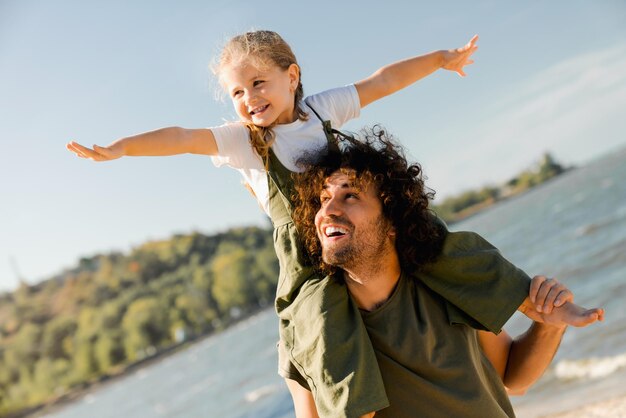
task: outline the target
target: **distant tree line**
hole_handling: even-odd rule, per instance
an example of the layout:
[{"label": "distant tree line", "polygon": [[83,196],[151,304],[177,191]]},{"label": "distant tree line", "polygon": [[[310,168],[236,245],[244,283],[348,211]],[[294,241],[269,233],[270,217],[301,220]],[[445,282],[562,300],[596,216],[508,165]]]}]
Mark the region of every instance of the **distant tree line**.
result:
[{"label": "distant tree line", "polygon": [[480,189],[467,191],[455,196],[447,198],[440,204],[433,205],[433,210],[443,219],[449,223],[457,222],[498,201],[525,191],[569,170],[554,160],[551,154],[545,153],[540,161],[536,166],[521,173],[501,186],[485,186]]},{"label": "distant tree line", "polygon": [[278,265],[273,248],[271,230],[251,227],[232,229],[225,233],[209,236],[198,233],[175,236],[168,240],[145,243],[126,254],[115,252],[81,259],[76,267],[53,278],[32,286],[23,284],[13,292],[0,294],[0,416],[4,416],[48,401],[105,376],[122,372],[126,366],[183,342],[224,328],[233,322],[272,303],[278,276]]}]

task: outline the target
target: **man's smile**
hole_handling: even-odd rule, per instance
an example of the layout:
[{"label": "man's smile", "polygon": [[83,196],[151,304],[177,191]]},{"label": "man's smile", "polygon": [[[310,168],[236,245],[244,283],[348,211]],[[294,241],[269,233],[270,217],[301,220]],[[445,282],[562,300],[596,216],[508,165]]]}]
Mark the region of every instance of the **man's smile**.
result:
[{"label": "man's smile", "polygon": [[348,233],[348,229],[343,227],[333,225],[329,225],[324,227],[323,228],[324,235],[327,237],[334,237],[343,236],[347,234]]}]

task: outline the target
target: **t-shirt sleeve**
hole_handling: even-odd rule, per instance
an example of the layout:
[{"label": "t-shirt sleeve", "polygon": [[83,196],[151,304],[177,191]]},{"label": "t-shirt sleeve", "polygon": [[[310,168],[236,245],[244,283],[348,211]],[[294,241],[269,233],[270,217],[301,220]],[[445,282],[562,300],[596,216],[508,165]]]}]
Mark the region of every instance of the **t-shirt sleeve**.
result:
[{"label": "t-shirt sleeve", "polygon": [[218,154],[211,157],[213,162],[216,167],[227,166],[238,169],[257,168],[261,162],[258,156],[250,145],[248,128],[242,123],[236,122],[232,123],[227,123],[223,125],[209,128],[212,132],[215,138]]},{"label": "t-shirt sleeve", "polygon": [[528,295],[530,282],[529,276],[501,255],[500,251],[477,233],[465,231],[447,233],[440,254],[434,262],[429,264],[418,274],[424,283],[454,306],[447,309],[452,323],[464,323],[478,329],[486,329],[498,334],[504,324],[513,314]]},{"label": "t-shirt sleeve", "polygon": [[348,86],[340,87],[329,90],[307,97],[306,102],[318,112],[323,119],[331,121],[333,127],[339,128],[351,119],[357,118],[360,114],[360,102],[356,88],[353,84]]}]

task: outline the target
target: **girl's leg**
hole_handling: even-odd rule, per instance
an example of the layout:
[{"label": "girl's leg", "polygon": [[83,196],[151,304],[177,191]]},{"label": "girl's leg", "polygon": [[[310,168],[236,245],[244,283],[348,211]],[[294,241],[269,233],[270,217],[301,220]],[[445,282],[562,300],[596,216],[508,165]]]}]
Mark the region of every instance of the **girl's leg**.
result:
[{"label": "girl's leg", "polygon": [[373,348],[357,306],[352,301],[345,286],[338,280],[317,275],[313,268],[305,264],[306,257],[302,256],[292,244],[299,239],[294,224],[285,224],[275,229],[276,252],[280,261],[281,271],[277,292],[276,310],[280,318],[279,373],[283,378],[290,379],[314,394],[316,414],[311,413],[311,395],[297,391],[292,393],[297,410],[302,412],[302,417],[356,418],[384,408],[389,405]]},{"label": "girl's leg", "polygon": [[285,379],[293,400],[296,418],[319,418],[315,405],[313,397],[311,392],[303,387],[293,379]]},{"label": "girl's leg", "polygon": [[[303,387],[293,379],[285,379],[287,385],[291,394],[294,403],[294,407],[296,415],[296,418],[319,418],[315,405],[313,397],[311,392]],[[373,418],[376,412],[372,412],[362,416],[359,418]]]}]

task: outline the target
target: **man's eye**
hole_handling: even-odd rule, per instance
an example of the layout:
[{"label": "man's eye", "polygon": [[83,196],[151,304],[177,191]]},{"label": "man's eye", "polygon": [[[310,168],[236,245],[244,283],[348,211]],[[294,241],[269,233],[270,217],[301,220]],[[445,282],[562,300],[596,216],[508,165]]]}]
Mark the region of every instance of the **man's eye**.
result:
[{"label": "man's eye", "polygon": [[264,80],[255,80],[253,83],[254,86],[256,87],[262,84],[263,82],[264,84]]},{"label": "man's eye", "polygon": [[346,195],[346,199],[353,198],[358,198],[358,193],[347,193]]}]

